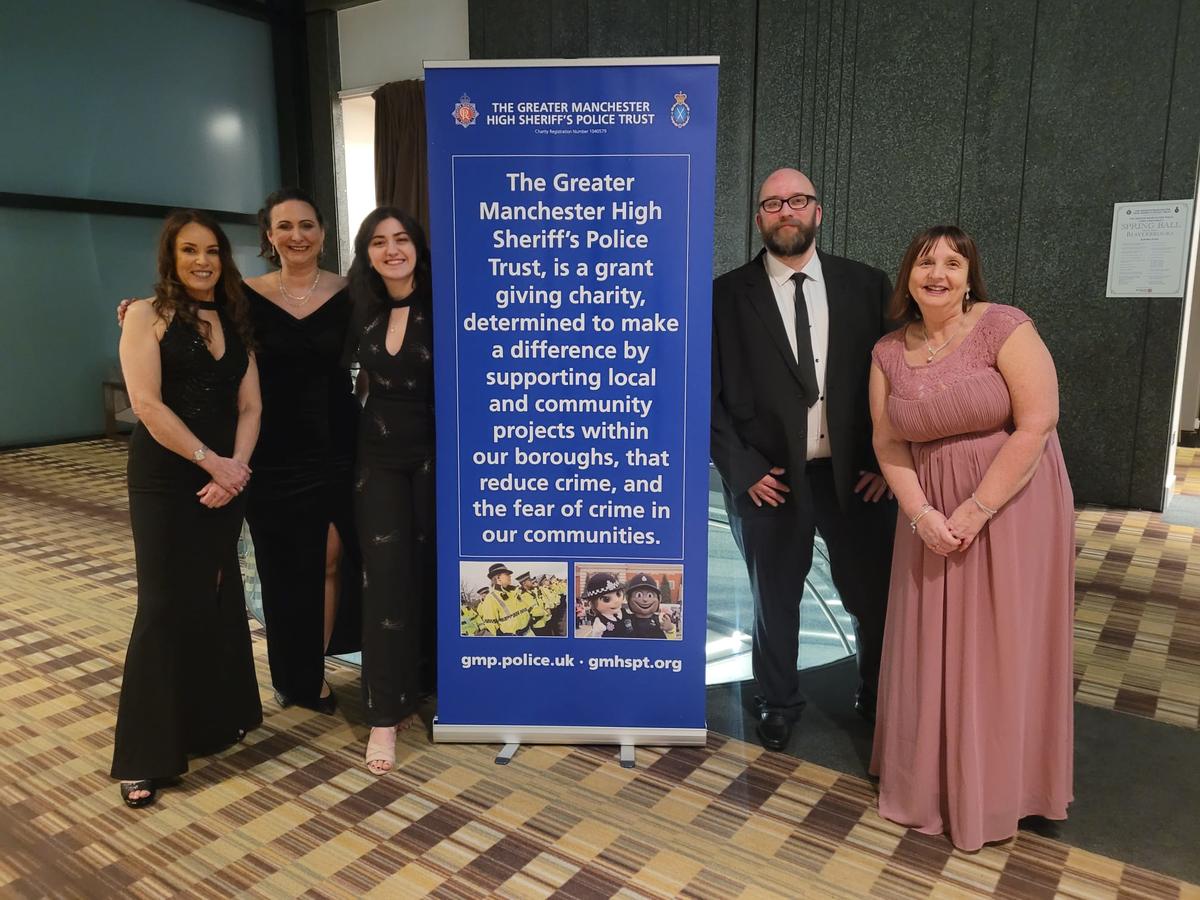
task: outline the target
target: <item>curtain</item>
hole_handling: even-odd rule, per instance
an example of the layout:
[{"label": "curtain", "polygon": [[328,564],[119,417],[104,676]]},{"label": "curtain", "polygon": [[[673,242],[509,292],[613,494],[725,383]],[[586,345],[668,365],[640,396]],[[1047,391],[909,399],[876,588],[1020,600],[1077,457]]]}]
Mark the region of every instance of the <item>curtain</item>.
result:
[{"label": "curtain", "polygon": [[375,132],[374,141],[376,198],[378,205],[393,205],[407,211],[419,221],[428,236],[429,216],[424,81],[415,79],[384,84],[372,93],[375,104]]}]

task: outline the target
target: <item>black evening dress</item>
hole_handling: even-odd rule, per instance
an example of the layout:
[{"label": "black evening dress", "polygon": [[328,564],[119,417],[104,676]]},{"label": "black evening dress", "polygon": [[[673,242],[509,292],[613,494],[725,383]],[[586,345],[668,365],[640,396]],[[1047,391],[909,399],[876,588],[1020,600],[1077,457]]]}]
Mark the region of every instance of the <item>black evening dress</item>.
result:
[{"label": "black evening dress", "polygon": [[369,378],[369,391],[360,422],[358,467],[355,488],[356,514],[363,556],[363,687],[368,725],[383,727],[394,725],[415,711],[423,696],[433,692],[435,681],[435,498],[431,298],[428,291],[416,291],[410,296],[411,306],[402,345],[393,357],[385,345],[390,309],[385,308],[368,320],[359,337],[357,359]]},{"label": "black evening dress", "polygon": [[[127,477],[138,586],[137,611],[126,655],[116,726],[112,776],[126,780],[173,777],[188,771],[188,756],[209,754],[229,746],[262,721],[237,550],[244,506],[240,496],[217,510],[204,507],[195,495],[211,478],[201,467],[158,444],[140,422],[130,438]],[[223,457],[232,455],[237,421],[237,393],[249,360],[232,322],[219,310],[226,350],[215,360],[195,328],[173,317],[160,342],[162,400],[206,446]]]},{"label": "black evening dress", "polygon": [[253,474],[247,494],[247,515],[262,592],[269,665],[274,688],[289,701],[309,708],[317,703],[324,676],[324,610],[326,545],[331,524],[343,542],[337,614],[328,650],[332,655],[357,651],[361,645],[361,566],[354,524],[352,483],[358,408],[348,368],[340,364],[350,313],[349,292],[344,288],[307,316],[298,319],[244,284],[254,328],[263,409],[260,435],[251,464]]}]

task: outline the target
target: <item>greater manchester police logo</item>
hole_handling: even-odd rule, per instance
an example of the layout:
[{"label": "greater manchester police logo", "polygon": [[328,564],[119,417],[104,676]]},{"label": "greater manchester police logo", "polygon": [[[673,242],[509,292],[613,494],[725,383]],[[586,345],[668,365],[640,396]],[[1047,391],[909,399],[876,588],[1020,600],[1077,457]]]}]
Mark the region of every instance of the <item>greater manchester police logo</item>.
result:
[{"label": "greater manchester police logo", "polygon": [[687,125],[690,120],[690,109],[686,102],[687,97],[686,93],[679,92],[674,95],[675,103],[671,108],[670,113],[671,120],[674,125],[681,128]]},{"label": "greater manchester police logo", "polygon": [[466,94],[463,94],[457,102],[453,112],[453,117],[456,123],[465,128],[475,124],[478,116],[478,112],[475,105]]}]

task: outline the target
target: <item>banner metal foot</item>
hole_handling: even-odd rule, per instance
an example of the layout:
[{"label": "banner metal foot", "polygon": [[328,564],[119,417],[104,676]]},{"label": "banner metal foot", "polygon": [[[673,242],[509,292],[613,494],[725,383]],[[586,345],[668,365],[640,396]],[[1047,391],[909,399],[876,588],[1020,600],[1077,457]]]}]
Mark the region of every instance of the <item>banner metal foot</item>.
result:
[{"label": "banner metal foot", "polygon": [[493,762],[498,765],[506,765],[510,762],[520,746],[520,743],[505,743]]},{"label": "banner metal foot", "polygon": [[619,757],[621,767],[629,769],[635,768],[636,764],[635,754],[636,752],[635,746],[631,744],[623,744],[620,746]]}]

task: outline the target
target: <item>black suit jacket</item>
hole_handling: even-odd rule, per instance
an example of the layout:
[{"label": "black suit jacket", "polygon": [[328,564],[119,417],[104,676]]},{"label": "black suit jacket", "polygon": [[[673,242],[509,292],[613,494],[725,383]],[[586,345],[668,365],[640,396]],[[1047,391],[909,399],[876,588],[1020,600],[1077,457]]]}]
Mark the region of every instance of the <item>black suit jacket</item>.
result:
[{"label": "black suit jacket", "polygon": [[[752,515],[759,511],[745,491],[775,465],[786,469],[785,481],[805,471],[808,403],[762,258],[765,250],[748,263],[715,279],[713,294],[713,370],[711,436],[711,457],[739,514]],[[859,470],[880,471],[872,447],[868,389],[871,351],[877,339],[889,330],[885,310],[892,290],[887,274],[864,264],[819,252],[828,300],[829,334],[825,399],[835,483],[840,504],[848,509]]]}]

